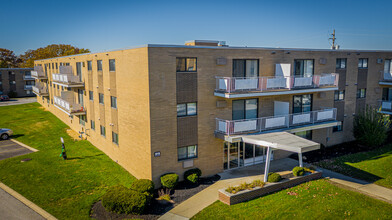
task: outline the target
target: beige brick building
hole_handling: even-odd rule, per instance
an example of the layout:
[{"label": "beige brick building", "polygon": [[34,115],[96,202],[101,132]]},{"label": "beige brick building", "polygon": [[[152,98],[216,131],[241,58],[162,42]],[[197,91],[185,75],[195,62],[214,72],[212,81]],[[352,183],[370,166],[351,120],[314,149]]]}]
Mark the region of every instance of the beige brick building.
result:
[{"label": "beige brick building", "polygon": [[32,88],[34,85],[34,78],[31,77],[31,70],[33,70],[33,68],[0,68],[0,95],[8,95],[16,92],[16,96],[19,97],[35,96],[33,92],[32,93]]},{"label": "beige brick building", "polygon": [[[241,143],[240,135],[285,131],[307,138],[327,146],[353,140],[352,130],[353,118],[367,104],[377,107],[384,99],[382,111],[391,112],[392,89],[390,90],[392,51],[332,50],[237,47],[228,46],[216,41],[192,41],[182,45],[148,45],[135,48],[54,58],[36,61],[32,76],[36,78],[35,92],[38,96],[38,102],[138,178],[147,178],[159,183],[159,177],[166,172],[176,172],[181,178],[184,172],[192,167],[199,167],[205,176],[240,167],[265,162],[265,147]],[[288,156],[288,152],[276,150],[273,155],[275,159]]]}]

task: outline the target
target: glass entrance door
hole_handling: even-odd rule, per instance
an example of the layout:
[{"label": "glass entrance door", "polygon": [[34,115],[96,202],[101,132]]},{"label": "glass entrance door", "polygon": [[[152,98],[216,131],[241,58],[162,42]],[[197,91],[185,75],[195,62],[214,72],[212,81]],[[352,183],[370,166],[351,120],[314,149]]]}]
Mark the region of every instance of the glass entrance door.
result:
[{"label": "glass entrance door", "polygon": [[229,169],[235,168],[239,167],[239,143],[231,143],[229,149]]},{"label": "glass entrance door", "polygon": [[[266,152],[266,148],[262,146],[251,144],[240,142],[235,143],[231,143],[225,142],[224,145],[224,160],[223,164],[224,170],[230,169],[234,169],[240,167],[253,165],[265,162]],[[271,155],[271,159],[274,157]]]}]

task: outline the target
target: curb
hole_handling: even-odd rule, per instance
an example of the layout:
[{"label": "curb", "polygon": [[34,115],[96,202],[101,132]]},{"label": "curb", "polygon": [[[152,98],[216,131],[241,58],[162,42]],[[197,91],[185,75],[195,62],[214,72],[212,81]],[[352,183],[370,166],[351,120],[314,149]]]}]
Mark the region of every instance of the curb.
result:
[{"label": "curb", "polygon": [[12,139],[10,139],[11,141],[22,146],[23,147],[24,147],[34,152],[40,151],[36,149],[35,149],[20,142],[16,140]]},{"label": "curb", "polygon": [[51,220],[57,220],[57,218],[56,218],[38,206],[24,197],[18,193],[1,182],[0,183],[0,188],[2,189],[12,196],[17,199],[24,204],[46,219]]}]

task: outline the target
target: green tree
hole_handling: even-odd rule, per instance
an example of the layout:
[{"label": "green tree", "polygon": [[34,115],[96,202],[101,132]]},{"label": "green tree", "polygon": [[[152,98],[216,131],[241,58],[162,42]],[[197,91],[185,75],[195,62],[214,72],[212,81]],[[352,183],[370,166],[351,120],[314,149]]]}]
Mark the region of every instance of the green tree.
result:
[{"label": "green tree", "polygon": [[354,136],[359,143],[371,148],[371,147],[375,147],[379,146],[384,143],[387,137],[391,122],[388,116],[384,116],[384,115],[377,112],[377,109],[367,106],[365,110],[357,115],[354,120],[354,126],[353,130]]},{"label": "green tree", "polygon": [[75,47],[71,45],[59,44],[53,44],[42,48],[39,48],[35,50],[28,50],[20,57],[23,61],[21,64],[22,67],[33,67],[34,65],[34,61],[36,60],[50,58],[64,56],[72,55],[76,54],[89,53],[90,51],[89,49],[79,48]]},{"label": "green tree", "polygon": [[4,48],[0,48],[0,68],[13,68],[18,67],[20,62],[21,62],[21,59],[20,59],[15,55],[13,51]]}]

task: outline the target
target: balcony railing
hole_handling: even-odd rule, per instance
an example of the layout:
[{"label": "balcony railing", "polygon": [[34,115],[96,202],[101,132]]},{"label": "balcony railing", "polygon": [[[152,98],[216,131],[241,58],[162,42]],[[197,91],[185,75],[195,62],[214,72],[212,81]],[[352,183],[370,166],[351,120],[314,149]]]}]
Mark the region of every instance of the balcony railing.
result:
[{"label": "balcony railing", "polygon": [[24,85],[24,90],[32,90],[32,87],[35,85]]},{"label": "balcony railing", "polygon": [[32,87],[33,92],[38,95],[43,96],[48,95],[48,90],[46,86],[43,85],[45,84],[37,83]]},{"label": "balcony railing", "polygon": [[386,73],[382,72],[381,77],[380,83],[382,84],[383,83],[391,84],[392,82],[392,73],[388,73],[390,72]]},{"label": "balcony railing", "polygon": [[24,75],[23,78],[25,80],[33,80],[36,78],[32,77],[32,75]]},{"label": "balcony railing", "polygon": [[392,101],[385,101],[379,100],[379,112],[385,113],[392,114]]},{"label": "balcony railing", "polygon": [[231,93],[256,92],[267,92],[281,90],[286,90],[309,89],[327,87],[338,87],[339,75],[335,73],[331,73],[329,74],[314,75],[310,77],[291,76],[287,77],[280,76],[268,77],[216,77],[216,92]]},{"label": "balcony railing", "polygon": [[85,114],[85,110],[83,106],[77,103],[74,103],[74,101],[72,99],[63,97],[54,96],[54,104],[59,108],[65,111],[69,114],[76,114],[78,115]]},{"label": "balcony railing", "polygon": [[84,86],[84,83],[81,81],[79,76],[77,76],[73,75],[71,66],[60,66],[59,71],[60,69],[60,73],[58,74],[52,74],[52,78],[53,82],[58,83],[64,84],[66,86]]},{"label": "balcony railing", "polygon": [[249,133],[258,133],[271,130],[279,129],[292,128],[297,126],[306,125],[312,125],[318,123],[330,121],[335,121],[337,112],[336,108],[330,108],[332,109],[327,109],[315,111],[285,115],[259,118],[252,119],[234,120],[230,120],[216,119],[216,132],[221,133],[227,135],[235,135]]},{"label": "balcony railing", "polygon": [[35,66],[33,71],[31,71],[31,77],[37,79],[47,79],[47,77],[43,70],[42,66]]}]

